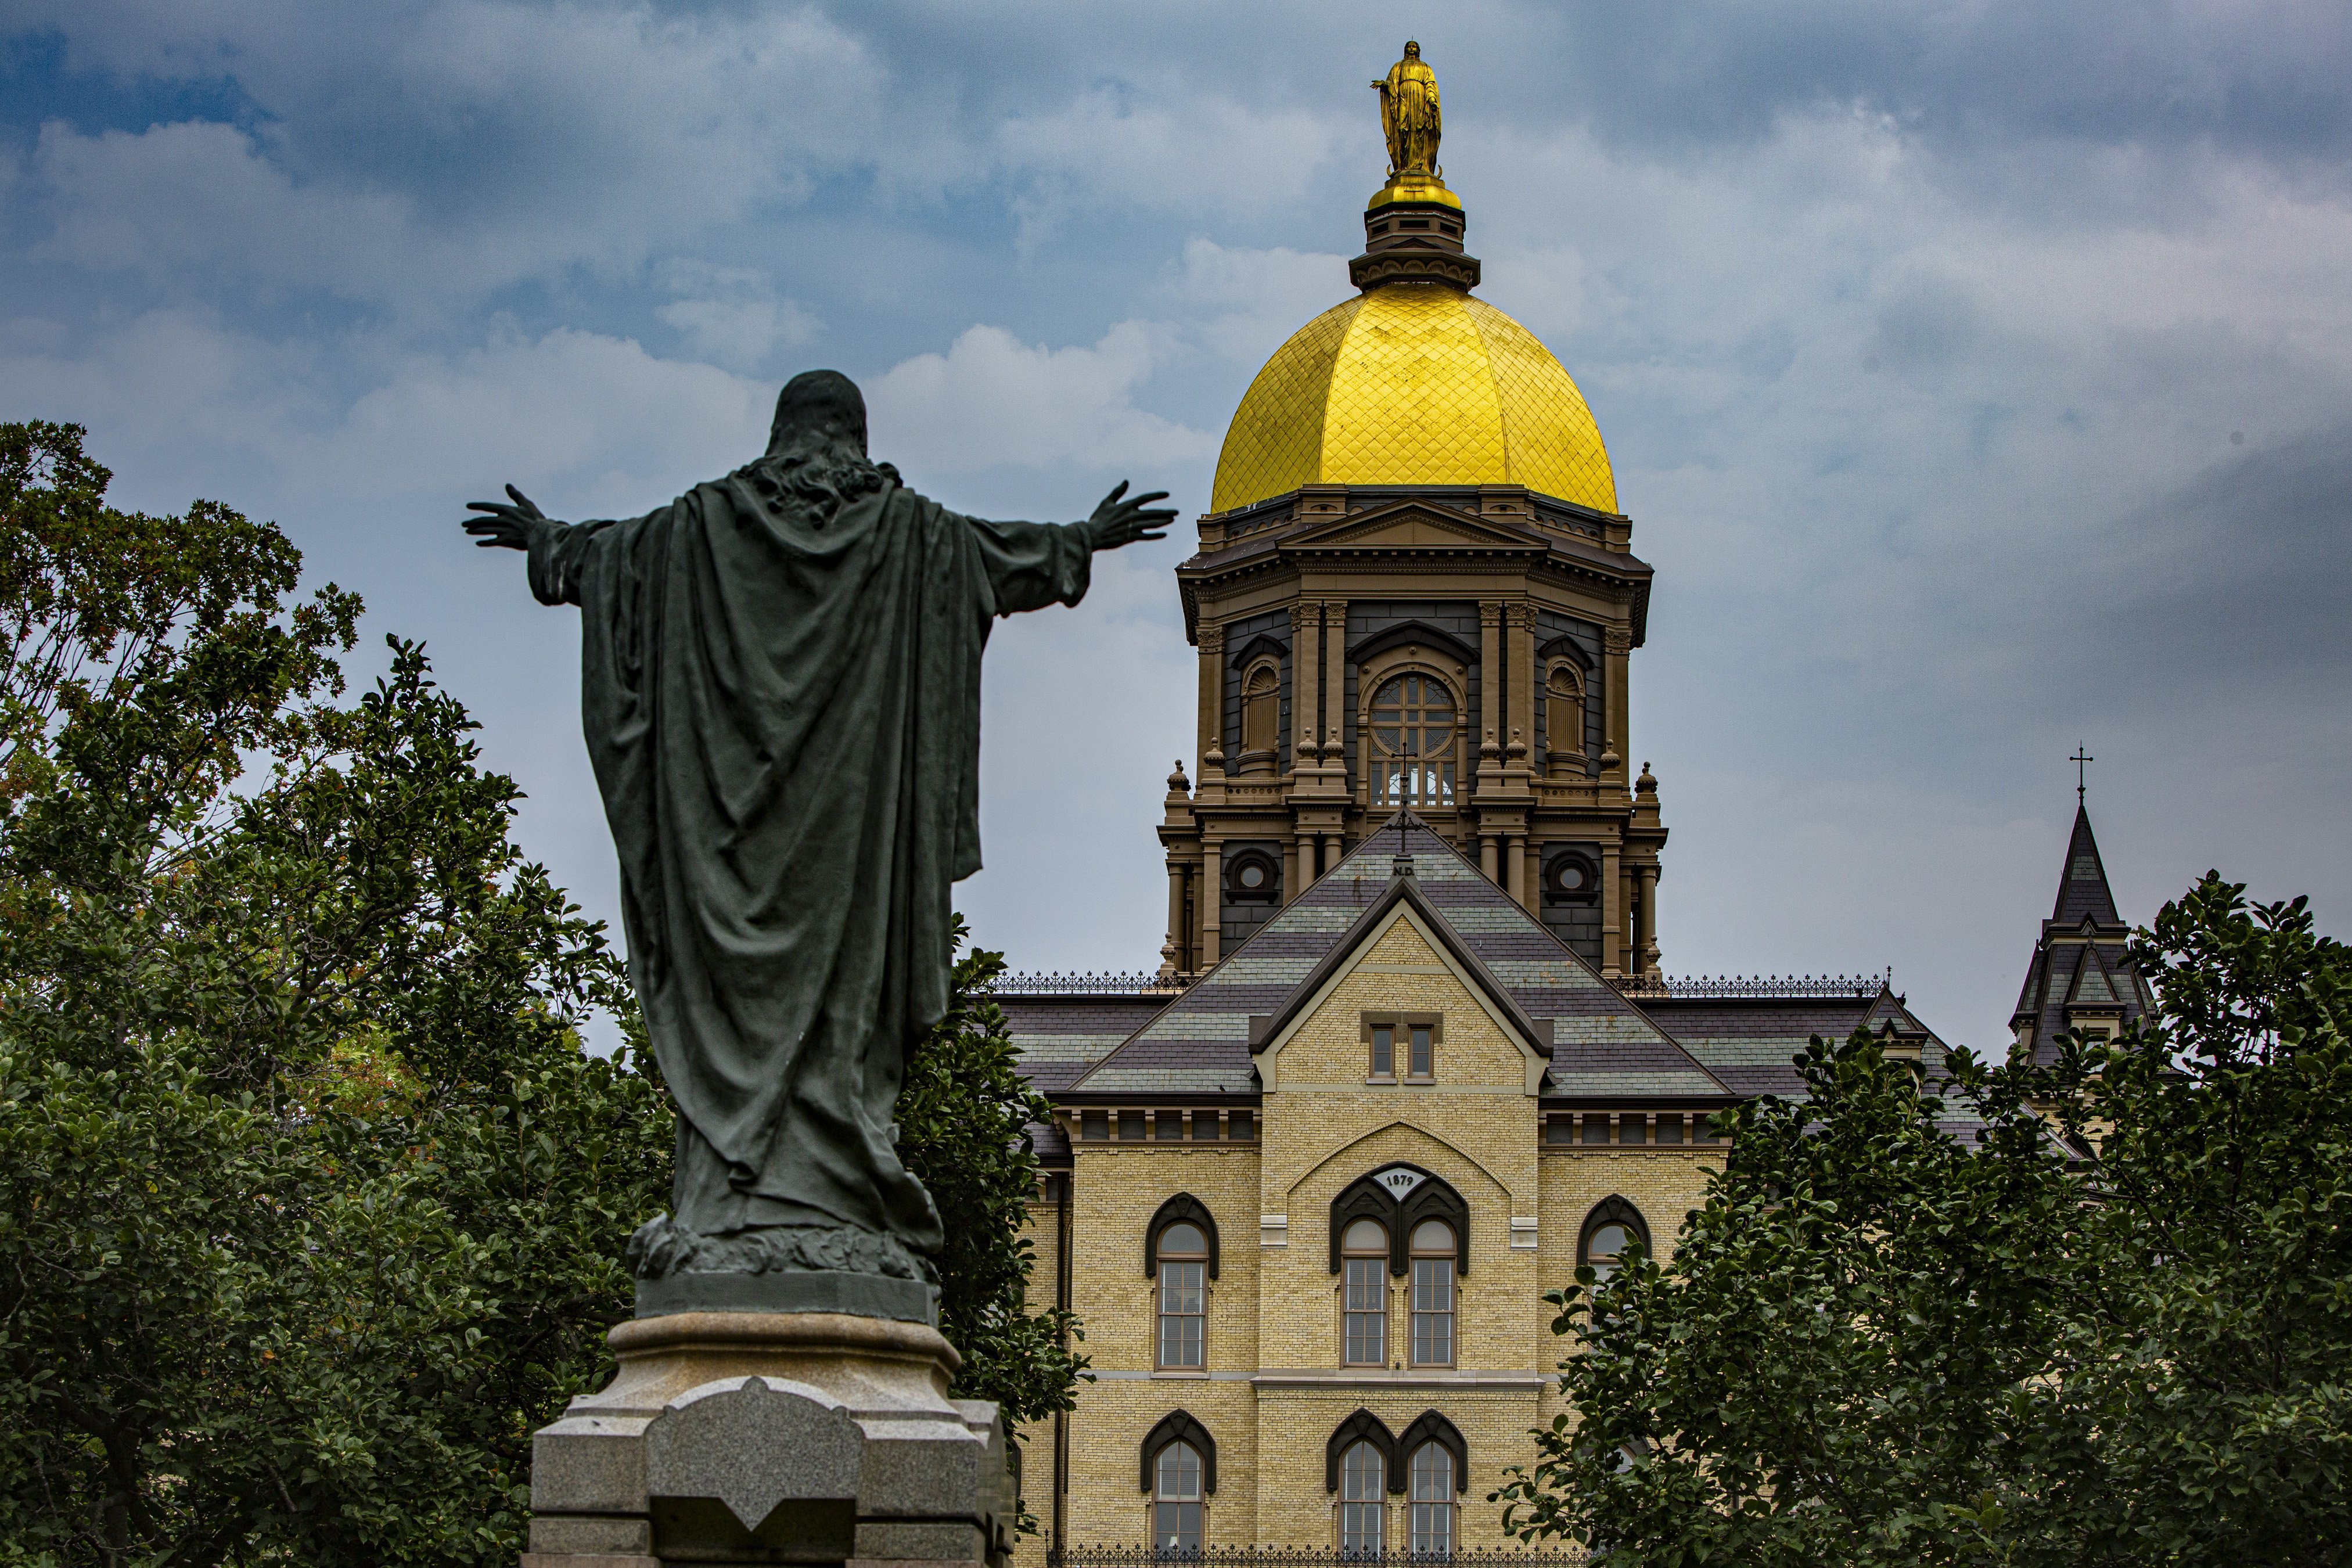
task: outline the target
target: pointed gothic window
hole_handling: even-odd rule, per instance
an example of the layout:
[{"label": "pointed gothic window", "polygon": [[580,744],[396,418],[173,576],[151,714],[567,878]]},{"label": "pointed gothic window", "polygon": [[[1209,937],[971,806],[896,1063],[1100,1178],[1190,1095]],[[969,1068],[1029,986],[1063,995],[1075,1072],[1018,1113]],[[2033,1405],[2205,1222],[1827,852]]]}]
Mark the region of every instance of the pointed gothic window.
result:
[{"label": "pointed gothic window", "polygon": [[1370,731],[1373,803],[1381,805],[1451,806],[1454,802],[1456,748],[1456,708],[1452,690],[1434,677],[1410,672],[1387,680],[1376,690],[1368,711]]},{"label": "pointed gothic window", "polygon": [[1155,1467],[1154,1546],[1160,1552],[1197,1553],[1202,1548],[1202,1467],[1200,1454],[1188,1443],[1176,1440],[1160,1450]]},{"label": "pointed gothic window", "polygon": [[1454,1549],[1454,1462],[1453,1453],[1440,1441],[1422,1443],[1411,1459],[1411,1549],[1416,1555],[1443,1559],[1450,1557]]},{"label": "pointed gothic window", "polygon": [[1370,1441],[1360,1441],[1349,1447],[1341,1460],[1340,1549],[1348,1556],[1376,1556],[1384,1551],[1384,1510],[1385,1456]]}]

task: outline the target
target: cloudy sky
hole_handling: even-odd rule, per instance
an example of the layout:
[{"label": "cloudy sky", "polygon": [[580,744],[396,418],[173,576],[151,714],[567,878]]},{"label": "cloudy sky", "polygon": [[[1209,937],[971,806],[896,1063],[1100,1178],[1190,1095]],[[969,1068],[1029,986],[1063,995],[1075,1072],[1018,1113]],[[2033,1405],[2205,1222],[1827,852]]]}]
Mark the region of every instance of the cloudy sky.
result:
[{"label": "cloudy sky", "polygon": [[[465,548],[460,507],[510,479],[567,518],[641,511],[756,453],[781,379],[830,364],[867,388],[877,448],[927,493],[979,514],[1070,520],[1126,475],[1202,510],[1224,424],[1258,364],[1302,321],[1338,300],[1383,159],[1369,83],[1415,35],[1444,84],[1448,180],[1466,198],[1488,298],[1536,331],[1585,389],[1659,586],[1634,676],[1634,752],[1655,767],[1671,830],[1660,932],[1671,973],[1893,971],[1948,1038],[1997,1045],[2065,841],[2078,742],[2091,749],[2094,819],[2126,913],[2141,921],[2209,865],[2352,927],[2352,837],[2342,829],[2352,656],[2352,10],[2336,0],[2164,0],[1448,5],[518,4],[482,0],[0,0],[0,416],[82,421],[124,504],[174,511],[202,495],[277,521],[388,630],[422,637],[529,798],[521,835],[593,911],[614,911],[614,870],[576,724],[576,623],[530,601],[516,558]],[[989,868],[961,892],[981,938],[1031,969],[1156,963],[1165,899],[1153,827],[1169,762],[1190,746],[1192,672],[1171,583],[1175,539],[1115,558],[1083,606],[1003,624],[989,652],[982,813]]]}]

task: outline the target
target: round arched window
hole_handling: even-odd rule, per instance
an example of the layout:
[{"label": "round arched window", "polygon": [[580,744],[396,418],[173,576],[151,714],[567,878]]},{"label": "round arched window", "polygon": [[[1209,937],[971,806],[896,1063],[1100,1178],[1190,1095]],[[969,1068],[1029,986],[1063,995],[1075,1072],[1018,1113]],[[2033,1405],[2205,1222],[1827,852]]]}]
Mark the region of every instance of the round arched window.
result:
[{"label": "round arched window", "polygon": [[1159,1330],[1159,1365],[1163,1368],[1195,1369],[1204,1366],[1205,1285],[1203,1277],[1209,1252],[1205,1234],[1189,1221],[1168,1225],[1160,1234],[1158,1249]]},{"label": "round arched window", "polygon": [[1415,1226],[1411,1237],[1412,1268],[1412,1360],[1416,1366],[1447,1366],[1454,1362],[1454,1339],[1456,1238],[1452,1227],[1441,1220],[1428,1219]]},{"label": "round arched window", "polygon": [[1343,1287],[1343,1362],[1351,1365],[1385,1365],[1386,1358],[1388,1231],[1375,1220],[1361,1217],[1349,1224],[1342,1236]]},{"label": "round arched window", "polygon": [[1574,668],[1563,662],[1553,667],[1546,682],[1546,741],[1549,758],[1554,773],[1580,771],[1585,740],[1585,700],[1583,680]]},{"label": "round arched window", "polygon": [[1373,803],[1392,805],[1452,805],[1454,798],[1456,745],[1456,707],[1451,689],[1433,677],[1410,672],[1385,681],[1376,689],[1368,711],[1370,738]]},{"label": "round arched window", "polygon": [[1261,661],[1250,669],[1243,683],[1242,710],[1242,748],[1237,761],[1244,773],[1268,772],[1274,768],[1279,729],[1279,675],[1272,661]]}]

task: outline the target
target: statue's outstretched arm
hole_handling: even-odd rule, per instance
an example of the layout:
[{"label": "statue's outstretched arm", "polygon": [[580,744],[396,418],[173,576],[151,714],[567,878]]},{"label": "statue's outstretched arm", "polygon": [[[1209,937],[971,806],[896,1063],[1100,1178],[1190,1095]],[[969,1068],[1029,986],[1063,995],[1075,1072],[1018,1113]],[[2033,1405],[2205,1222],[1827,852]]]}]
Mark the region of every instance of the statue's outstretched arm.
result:
[{"label": "statue's outstretched arm", "polygon": [[585,537],[612,525],[608,521],[572,525],[549,518],[514,485],[505,487],[512,503],[484,501],[468,502],[468,510],[482,514],[464,520],[463,526],[481,548],[509,548],[528,552],[532,589],[541,601],[551,605],[578,602],[572,562],[567,558],[576,553],[563,549],[564,541],[572,536]]},{"label": "statue's outstretched arm", "polygon": [[1166,537],[1162,531],[1177,515],[1175,509],[1152,509],[1150,503],[1166,499],[1168,492],[1147,492],[1126,498],[1128,482],[1123,480],[1107,496],[1083,527],[1087,531],[1091,551],[1118,548],[1131,542],[1155,541]]}]

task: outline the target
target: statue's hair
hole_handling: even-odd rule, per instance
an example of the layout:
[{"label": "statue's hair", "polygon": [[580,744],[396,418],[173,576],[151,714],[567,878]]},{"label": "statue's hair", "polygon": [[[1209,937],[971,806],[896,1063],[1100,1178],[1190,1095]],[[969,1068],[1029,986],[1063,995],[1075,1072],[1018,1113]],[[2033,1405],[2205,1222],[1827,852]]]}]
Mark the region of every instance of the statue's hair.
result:
[{"label": "statue's hair", "polygon": [[874,463],[867,458],[866,408],[860,389],[842,373],[822,370],[803,373],[786,384],[778,399],[767,456],[746,470],[772,508],[793,503],[816,526],[824,526],[846,503],[898,479],[890,465]]}]

